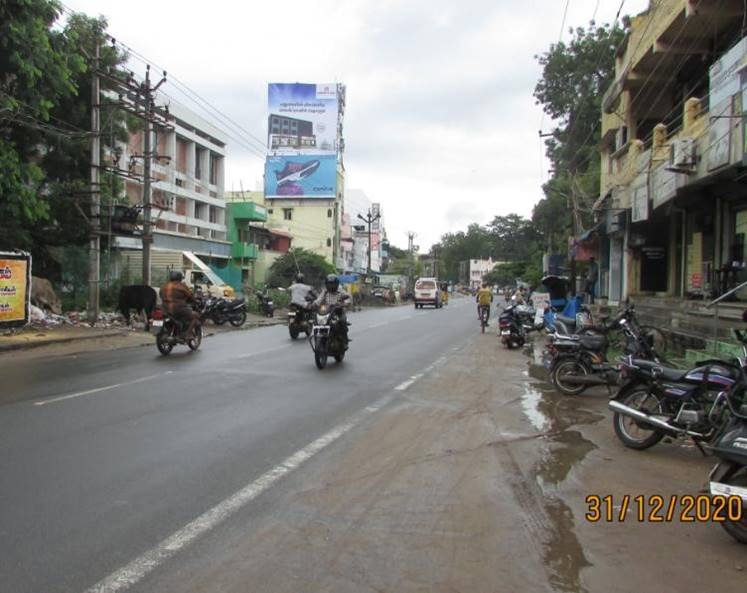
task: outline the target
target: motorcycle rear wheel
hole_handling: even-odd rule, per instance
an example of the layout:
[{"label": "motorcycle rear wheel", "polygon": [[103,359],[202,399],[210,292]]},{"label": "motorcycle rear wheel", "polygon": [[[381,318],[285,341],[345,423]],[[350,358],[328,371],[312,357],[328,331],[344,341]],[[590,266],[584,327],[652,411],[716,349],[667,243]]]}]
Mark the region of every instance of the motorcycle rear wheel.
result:
[{"label": "motorcycle rear wheel", "polygon": [[246,322],[247,316],[246,312],[242,311],[239,315],[230,319],[229,322],[233,327],[240,327]]},{"label": "motorcycle rear wheel", "polygon": [[299,337],[299,331],[298,327],[294,324],[292,324],[288,326],[289,332],[291,339],[295,340]]},{"label": "motorcycle rear wheel", "polygon": [[344,359],[345,355],[345,351],[343,351],[339,353],[336,353],[333,355],[335,360],[337,363],[341,363]]},{"label": "motorcycle rear wheel", "polygon": [[156,344],[157,348],[161,354],[165,356],[170,354],[173,348],[173,343],[169,341],[170,336],[169,332],[162,330],[156,335]]},{"label": "motorcycle rear wheel", "polygon": [[[638,450],[643,450],[654,446],[664,438],[664,433],[652,427],[648,428],[641,422],[615,411],[613,418],[613,424],[616,435],[626,447]],[[619,400],[623,404],[636,409],[651,413],[657,411],[661,412],[661,405],[658,399],[647,390],[644,385],[631,391]],[[644,407],[647,401],[654,402],[654,406]]]},{"label": "motorcycle rear wheel", "polygon": [[588,385],[578,385],[565,382],[565,379],[570,376],[588,376],[590,372],[586,365],[579,361],[574,359],[562,360],[556,364],[551,374],[551,379],[553,384],[559,391],[565,395],[579,395],[587,389]]}]

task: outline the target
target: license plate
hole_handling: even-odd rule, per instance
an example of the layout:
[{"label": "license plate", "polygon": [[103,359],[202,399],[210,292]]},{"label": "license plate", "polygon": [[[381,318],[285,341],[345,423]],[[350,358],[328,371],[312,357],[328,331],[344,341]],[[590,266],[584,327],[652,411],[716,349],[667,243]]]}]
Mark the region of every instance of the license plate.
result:
[{"label": "license plate", "polygon": [[510,330],[502,330],[500,335],[503,336],[510,336],[511,333]]},{"label": "license plate", "polygon": [[738,496],[747,502],[747,488],[739,486],[729,485],[717,482],[710,482],[710,490],[711,494],[729,497],[730,496]]},{"label": "license plate", "polygon": [[152,321],[151,325],[154,327],[162,327],[163,325],[163,320],[152,320]]},{"label": "license plate", "polygon": [[294,312],[289,312],[288,315],[290,317],[295,317],[296,313]]}]

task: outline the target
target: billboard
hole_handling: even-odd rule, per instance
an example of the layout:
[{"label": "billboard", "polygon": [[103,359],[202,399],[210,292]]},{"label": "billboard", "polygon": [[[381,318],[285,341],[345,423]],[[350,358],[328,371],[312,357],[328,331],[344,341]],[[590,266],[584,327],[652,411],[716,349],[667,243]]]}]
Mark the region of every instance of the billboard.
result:
[{"label": "billboard", "polygon": [[265,165],[265,198],[336,198],[337,164],[337,155],[316,155],[276,156],[268,156]]},{"label": "billboard", "polygon": [[0,252],[0,327],[12,327],[26,325],[29,319],[29,314],[31,283],[31,256],[23,252],[16,252],[10,253]]},{"label": "billboard", "polygon": [[338,147],[338,116],[339,112],[337,84],[270,83],[268,89],[268,154],[336,154]]}]

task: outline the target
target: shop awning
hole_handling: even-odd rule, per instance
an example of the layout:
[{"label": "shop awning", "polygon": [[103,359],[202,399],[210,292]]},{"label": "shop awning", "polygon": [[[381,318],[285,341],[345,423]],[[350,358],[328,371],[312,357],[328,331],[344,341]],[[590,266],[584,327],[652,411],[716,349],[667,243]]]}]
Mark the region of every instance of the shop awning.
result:
[{"label": "shop awning", "polygon": [[598,233],[602,228],[605,224],[605,220],[597,223],[588,230],[583,232],[578,238],[578,242],[583,242],[588,241],[593,233]]}]

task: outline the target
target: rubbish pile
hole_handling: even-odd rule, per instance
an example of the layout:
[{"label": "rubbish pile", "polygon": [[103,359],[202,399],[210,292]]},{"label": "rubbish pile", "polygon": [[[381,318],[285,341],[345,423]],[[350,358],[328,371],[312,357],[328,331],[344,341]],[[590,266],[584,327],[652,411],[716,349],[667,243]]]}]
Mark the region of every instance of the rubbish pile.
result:
[{"label": "rubbish pile", "polygon": [[116,328],[124,326],[124,321],[122,317],[119,313],[111,312],[100,312],[95,323],[91,325],[88,321],[86,312],[71,311],[60,315],[54,313],[50,311],[46,311],[32,304],[30,310],[30,325],[34,328],[54,328],[64,326],[71,326],[76,327],[83,326],[99,328]]}]

